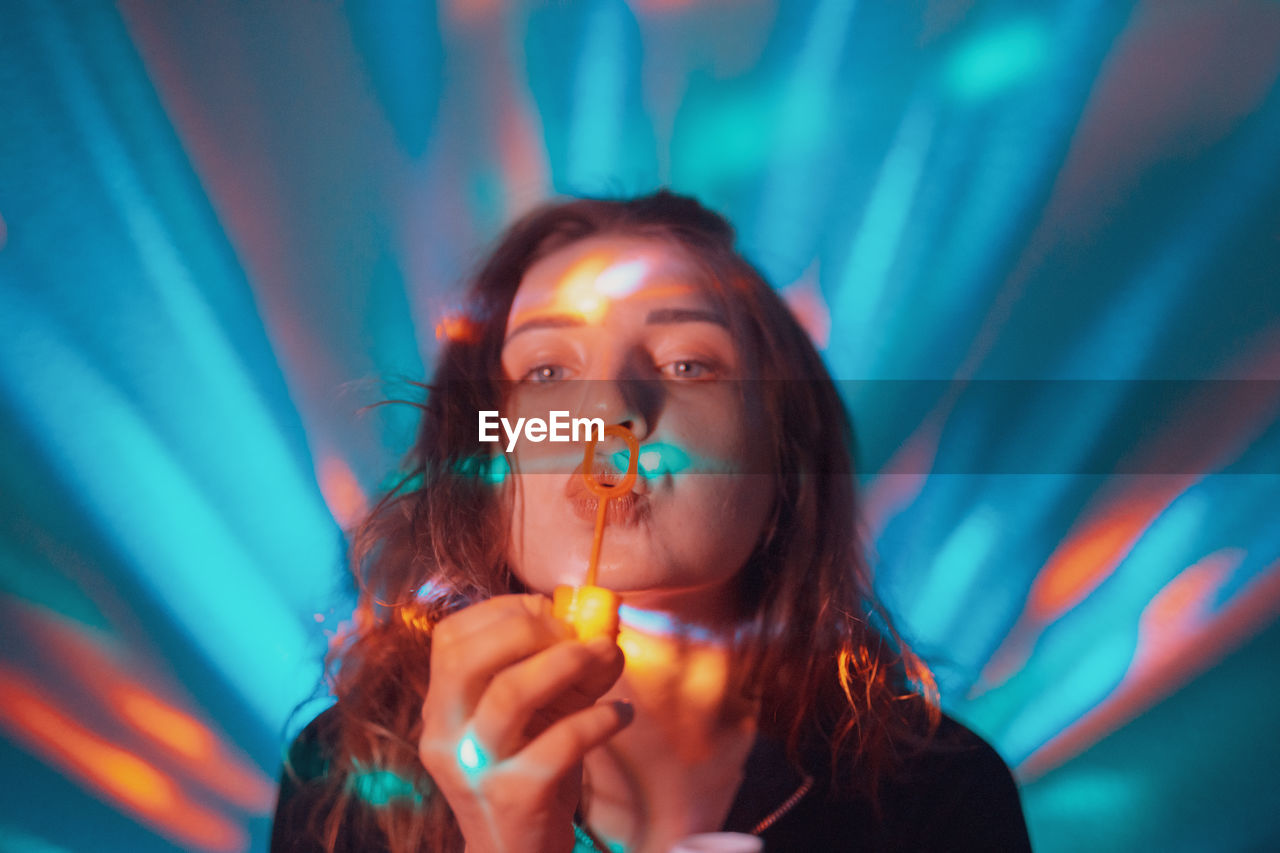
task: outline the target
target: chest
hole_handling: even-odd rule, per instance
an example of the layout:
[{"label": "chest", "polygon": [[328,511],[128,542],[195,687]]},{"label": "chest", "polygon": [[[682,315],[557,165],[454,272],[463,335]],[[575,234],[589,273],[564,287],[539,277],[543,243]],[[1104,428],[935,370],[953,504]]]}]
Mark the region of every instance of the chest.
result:
[{"label": "chest", "polygon": [[612,746],[600,751],[601,755],[588,757],[586,783],[586,818],[593,831],[610,842],[619,843],[630,853],[666,853],[676,840],[695,833],[719,831],[724,825],[742,782],[747,757],[753,740],[749,732],[725,743],[701,761],[689,763],[672,754],[665,757],[649,748],[636,754]]}]

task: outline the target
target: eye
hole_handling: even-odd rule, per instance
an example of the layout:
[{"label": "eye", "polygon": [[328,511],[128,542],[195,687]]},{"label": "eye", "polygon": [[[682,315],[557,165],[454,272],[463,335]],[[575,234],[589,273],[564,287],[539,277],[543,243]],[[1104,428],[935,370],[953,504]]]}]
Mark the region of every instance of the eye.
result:
[{"label": "eye", "polygon": [[660,366],[661,373],[668,378],[683,380],[701,380],[714,378],[716,374],[716,367],[708,362],[691,359],[679,359]]},{"label": "eye", "polygon": [[566,377],[566,370],[563,366],[552,364],[543,364],[534,367],[524,374],[521,381],[536,383],[546,383],[560,381]]}]

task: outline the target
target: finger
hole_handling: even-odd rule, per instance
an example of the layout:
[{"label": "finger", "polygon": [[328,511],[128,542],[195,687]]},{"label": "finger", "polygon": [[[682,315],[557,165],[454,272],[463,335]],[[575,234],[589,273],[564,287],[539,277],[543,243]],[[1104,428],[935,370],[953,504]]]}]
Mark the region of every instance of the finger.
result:
[{"label": "finger", "polygon": [[505,608],[506,618],[490,623],[486,627],[464,634],[450,634],[434,641],[431,653],[431,679],[427,698],[432,709],[452,711],[452,719],[469,717],[493,677],[506,668],[538,653],[564,640],[569,630],[551,616],[534,615],[521,606]]},{"label": "finger", "polygon": [[456,643],[465,643],[469,637],[490,628],[496,624],[508,619],[531,617],[540,620],[559,623],[554,617],[551,599],[539,594],[513,594],[498,596],[470,605],[440,620],[433,628],[433,642]]},{"label": "finger", "polygon": [[599,638],[586,644],[573,640],[562,642],[500,672],[494,676],[478,702],[472,720],[474,731],[501,759],[511,755],[523,745],[524,734],[534,714],[554,703],[564,706],[563,716],[592,704],[609,689],[621,674],[624,662],[621,651],[609,638]]},{"label": "finger", "polygon": [[588,752],[603,744],[634,720],[634,709],[629,702],[616,701],[594,705],[572,715],[550,727],[509,761],[524,765],[526,772],[542,774],[549,779],[559,778],[577,766]]},{"label": "finger", "polygon": [[550,703],[536,712],[533,725],[526,728],[526,739],[531,739],[559,719],[593,705],[612,688],[620,676],[625,663],[621,650],[611,639],[601,637],[593,639],[586,645],[597,647],[602,658],[609,662],[607,666],[590,668],[584,678],[573,683]]}]

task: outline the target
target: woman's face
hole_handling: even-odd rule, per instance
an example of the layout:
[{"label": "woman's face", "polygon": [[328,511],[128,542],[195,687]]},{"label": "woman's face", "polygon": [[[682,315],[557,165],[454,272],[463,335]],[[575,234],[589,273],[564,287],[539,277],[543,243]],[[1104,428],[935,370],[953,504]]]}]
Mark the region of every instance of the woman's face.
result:
[{"label": "woman's face", "polygon": [[[519,417],[549,419],[552,410],[629,427],[640,443],[640,475],[631,496],[609,501],[597,583],[622,593],[624,601],[639,607],[689,607],[709,613],[732,604],[733,578],[753,551],[773,502],[772,478],[765,473],[769,449],[754,383],[738,381],[751,378],[754,353],[744,352],[729,331],[728,316],[712,296],[704,274],[681,247],[656,238],[603,234],[579,241],[549,254],[530,267],[519,286],[507,322],[501,365],[513,388],[502,414],[513,426]],[[508,557],[515,572],[530,588],[549,594],[557,584],[584,584],[595,526],[597,500],[582,480],[584,443],[533,442],[522,434],[507,457],[513,474],[506,492],[513,517]],[[626,465],[621,443],[613,439],[598,444],[593,467],[602,480],[612,479]]]}]

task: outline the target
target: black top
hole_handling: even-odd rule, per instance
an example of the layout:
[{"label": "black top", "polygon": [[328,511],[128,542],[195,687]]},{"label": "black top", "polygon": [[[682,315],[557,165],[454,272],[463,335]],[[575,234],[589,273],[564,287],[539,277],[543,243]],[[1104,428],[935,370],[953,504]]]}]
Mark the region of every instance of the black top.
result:
[{"label": "black top", "polygon": [[[1030,851],[1030,844],[1016,785],[1004,761],[983,739],[945,714],[937,735],[928,748],[905,761],[901,772],[880,784],[878,813],[864,794],[833,795],[816,761],[811,776],[795,772],[778,743],[759,736],[747,760],[743,780],[723,828],[728,831],[755,832],[764,840],[766,853],[829,851]],[[332,754],[334,715],[326,710],[306,728],[290,748],[290,761],[299,780],[283,775],[271,840],[271,853],[320,853],[324,848],[311,824],[317,814],[323,815],[332,797],[320,783]],[[356,804],[339,832],[337,853],[386,850],[386,843],[369,807],[353,797]]]}]

